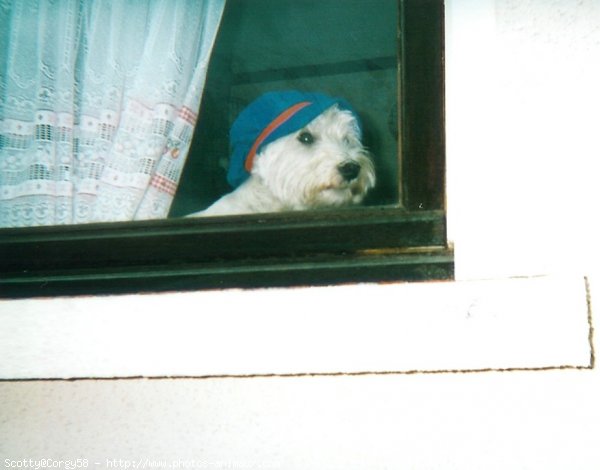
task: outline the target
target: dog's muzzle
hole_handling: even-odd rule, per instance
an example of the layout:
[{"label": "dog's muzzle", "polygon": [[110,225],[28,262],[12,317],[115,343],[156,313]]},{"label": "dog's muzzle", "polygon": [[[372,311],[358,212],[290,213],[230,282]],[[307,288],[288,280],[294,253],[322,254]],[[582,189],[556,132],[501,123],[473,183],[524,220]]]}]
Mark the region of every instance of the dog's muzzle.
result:
[{"label": "dog's muzzle", "polygon": [[352,161],[348,161],[338,165],[337,169],[340,174],[345,180],[349,182],[357,178],[361,170],[361,165],[357,163]]}]

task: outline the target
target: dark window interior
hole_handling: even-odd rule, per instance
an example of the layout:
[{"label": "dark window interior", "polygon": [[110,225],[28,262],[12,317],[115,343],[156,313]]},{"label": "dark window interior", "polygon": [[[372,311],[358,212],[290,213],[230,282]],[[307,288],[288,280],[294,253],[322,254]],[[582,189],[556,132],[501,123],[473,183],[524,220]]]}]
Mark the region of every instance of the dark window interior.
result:
[{"label": "dark window interior", "polygon": [[392,0],[228,0],[211,60],[198,126],[186,166],[170,216],[175,217],[203,209],[229,190],[225,177],[228,161],[228,131],[237,114],[250,102],[267,91],[294,89],[302,91],[316,91],[345,98],[357,109],[363,122],[365,144],[373,154],[377,170],[377,185],[365,201],[366,205],[398,204],[400,200],[398,179],[398,1]]}]

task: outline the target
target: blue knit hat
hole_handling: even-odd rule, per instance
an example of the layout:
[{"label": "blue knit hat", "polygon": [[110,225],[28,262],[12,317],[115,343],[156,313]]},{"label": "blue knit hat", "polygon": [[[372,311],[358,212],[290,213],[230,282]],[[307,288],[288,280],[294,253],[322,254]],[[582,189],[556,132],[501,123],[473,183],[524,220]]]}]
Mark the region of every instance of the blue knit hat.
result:
[{"label": "blue knit hat", "polygon": [[230,131],[230,144],[232,152],[229,165],[227,180],[232,187],[237,187],[249,177],[255,157],[263,147],[279,138],[300,130],[324,111],[336,103],[341,109],[352,111],[357,121],[361,133],[361,125],[357,114],[347,101],[340,98],[335,98],[319,93],[311,93],[295,91],[268,92],[254,101],[243,110],[234,122]]}]

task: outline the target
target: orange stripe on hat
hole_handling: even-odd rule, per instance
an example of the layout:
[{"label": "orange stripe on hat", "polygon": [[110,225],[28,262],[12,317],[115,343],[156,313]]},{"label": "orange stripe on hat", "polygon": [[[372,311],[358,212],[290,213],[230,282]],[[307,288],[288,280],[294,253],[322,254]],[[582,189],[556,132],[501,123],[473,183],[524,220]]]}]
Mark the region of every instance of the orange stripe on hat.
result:
[{"label": "orange stripe on hat", "polygon": [[309,101],[305,101],[296,104],[285,110],[272,121],[261,133],[254,142],[250,150],[247,155],[244,166],[246,171],[250,172],[258,149],[264,140],[274,131],[299,111],[312,103]]}]

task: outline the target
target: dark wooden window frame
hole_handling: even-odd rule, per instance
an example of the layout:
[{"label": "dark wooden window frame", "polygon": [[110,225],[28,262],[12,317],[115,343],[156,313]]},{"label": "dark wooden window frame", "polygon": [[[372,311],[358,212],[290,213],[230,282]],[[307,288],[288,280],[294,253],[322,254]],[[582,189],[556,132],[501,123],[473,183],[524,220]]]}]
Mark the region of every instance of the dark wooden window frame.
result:
[{"label": "dark wooden window frame", "polygon": [[447,243],[445,209],[444,73],[444,8],[442,0],[400,0],[399,49],[400,90],[399,94],[400,150],[402,169],[402,207],[369,207],[339,210],[197,219],[172,219],[151,221],[10,229],[0,229],[0,298],[89,294],[107,294],[243,287],[263,287],[416,280],[439,280],[453,278],[453,254]]}]

